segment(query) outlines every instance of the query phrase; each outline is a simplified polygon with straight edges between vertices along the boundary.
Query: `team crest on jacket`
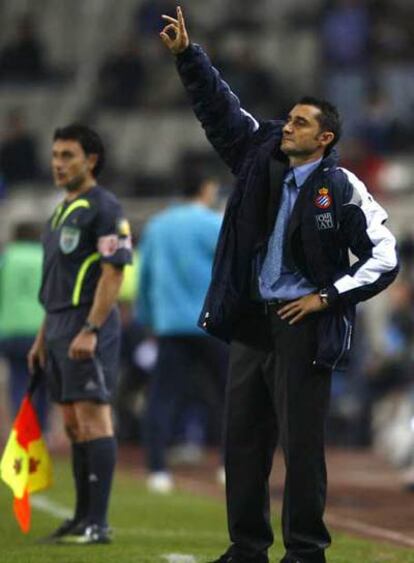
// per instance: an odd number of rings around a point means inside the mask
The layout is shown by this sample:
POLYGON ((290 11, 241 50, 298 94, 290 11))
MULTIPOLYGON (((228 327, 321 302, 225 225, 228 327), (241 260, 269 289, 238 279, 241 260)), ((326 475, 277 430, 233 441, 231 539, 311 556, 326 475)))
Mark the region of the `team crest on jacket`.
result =
POLYGON ((327 187, 323 187, 318 190, 318 195, 314 198, 314 203, 318 208, 322 209, 326 209, 330 207, 332 203, 332 199, 330 195, 329 196, 329 191, 327 187))
POLYGON ((68 254, 75 250, 78 245, 80 238, 80 229, 66 226, 64 226, 61 230, 59 242, 60 249, 64 254, 68 254))

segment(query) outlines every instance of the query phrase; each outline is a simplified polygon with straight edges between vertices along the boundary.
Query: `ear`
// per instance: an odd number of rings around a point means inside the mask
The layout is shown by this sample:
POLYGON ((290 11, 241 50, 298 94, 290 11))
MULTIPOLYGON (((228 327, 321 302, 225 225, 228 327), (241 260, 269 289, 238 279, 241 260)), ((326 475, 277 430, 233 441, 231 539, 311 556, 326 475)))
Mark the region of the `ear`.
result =
POLYGON ((88 166, 89 171, 92 172, 95 168, 97 164, 98 160, 98 155, 96 154, 89 154, 87 158, 88 166))
POLYGON ((322 145, 325 147, 331 143, 335 137, 334 133, 329 131, 323 131, 325 132, 321 132, 319 136, 319 139, 322 145))

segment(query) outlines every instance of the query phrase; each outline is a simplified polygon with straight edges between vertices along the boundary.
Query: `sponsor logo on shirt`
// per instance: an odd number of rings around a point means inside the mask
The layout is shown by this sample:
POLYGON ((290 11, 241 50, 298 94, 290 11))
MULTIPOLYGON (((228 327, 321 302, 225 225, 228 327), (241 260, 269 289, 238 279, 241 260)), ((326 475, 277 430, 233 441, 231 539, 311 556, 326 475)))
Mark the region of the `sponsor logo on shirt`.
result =
POLYGON ((334 228, 333 218, 332 213, 328 212, 320 214, 319 214, 315 216, 316 221, 318 230, 325 230, 334 228))
POLYGON ((330 195, 329 196, 329 191, 327 187, 323 187, 318 190, 318 195, 314 198, 314 203, 318 208, 322 209, 326 209, 330 207, 332 203, 332 199, 330 195))

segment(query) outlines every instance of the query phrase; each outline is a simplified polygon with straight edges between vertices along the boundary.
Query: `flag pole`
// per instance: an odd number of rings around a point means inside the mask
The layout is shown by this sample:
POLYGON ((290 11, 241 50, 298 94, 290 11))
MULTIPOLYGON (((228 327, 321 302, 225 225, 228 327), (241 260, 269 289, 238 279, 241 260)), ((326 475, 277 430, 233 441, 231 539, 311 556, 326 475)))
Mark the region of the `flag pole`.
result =
POLYGON ((30 378, 29 383, 27 389, 27 395, 31 398, 33 394, 39 386, 40 382, 44 375, 44 370, 40 367, 41 366, 37 363, 36 362, 34 371, 30 378))
POLYGON ((52 479, 52 470, 50 457, 46 447, 36 413, 31 403, 31 396, 37 388, 44 371, 38 365, 31 377, 26 393, 14 422, 0 462, 0 478, 12 489, 14 498, 13 505, 14 513, 21 529, 25 534, 30 530, 31 521, 30 494, 50 486, 52 479))

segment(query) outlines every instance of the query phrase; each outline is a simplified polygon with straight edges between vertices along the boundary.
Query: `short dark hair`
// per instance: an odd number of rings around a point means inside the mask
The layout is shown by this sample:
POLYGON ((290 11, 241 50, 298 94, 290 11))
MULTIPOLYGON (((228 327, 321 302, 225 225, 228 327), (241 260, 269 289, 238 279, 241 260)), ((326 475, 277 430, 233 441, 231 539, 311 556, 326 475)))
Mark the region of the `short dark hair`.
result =
POLYGON ((105 149, 102 141, 99 135, 93 130, 87 126, 78 123, 74 123, 63 127, 55 129, 53 140, 72 140, 76 141, 80 144, 86 155, 96 154, 98 157, 97 162, 92 172, 93 176, 96 178, 104 167, 105 161, 105 149))
POLYGON ((304 96, 297 103, 301 105, 310 105, 319 109, 320 113, 317 117, 322 132, 327 131, 334 133, 334 138, 325 150, 326 153, 330 151, 339 140, 341 138, 342 130, 342 121, 338 110, 336 106, 326 100, 311 96, 304 96))
POLYGON ((192 173, 194 174, 188 175, 184 178, 183 183, 182 192, 185 198, 191 199, 196 197, 200 195, 205 178, 200 174, 196 174, 192 173))

